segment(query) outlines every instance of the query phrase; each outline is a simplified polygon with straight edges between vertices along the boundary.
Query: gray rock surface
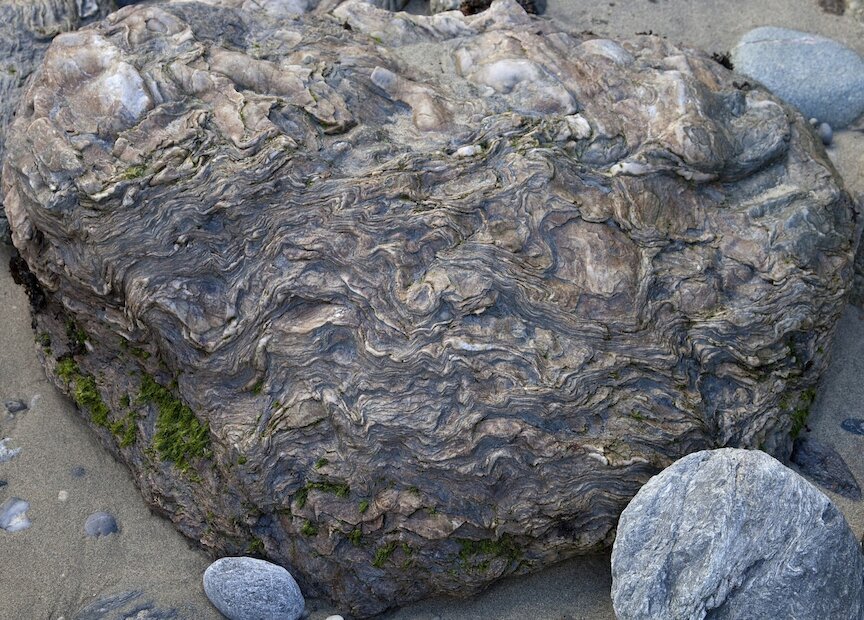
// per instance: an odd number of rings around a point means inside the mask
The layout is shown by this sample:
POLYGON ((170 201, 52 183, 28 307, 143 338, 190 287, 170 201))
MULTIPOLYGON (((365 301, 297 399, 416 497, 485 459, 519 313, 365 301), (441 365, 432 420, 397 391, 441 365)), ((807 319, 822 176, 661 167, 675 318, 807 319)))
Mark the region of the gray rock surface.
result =
POLYGON ((800 476, 763 452, 732 449, 723 449, 690 454, 648 481, 622 513, 612 554, 613 602, 618 620, 702 619, 775 620, 779 618, 830 618, 838 620, 859 620, 864 613, 864 564, 859 545, 842 514, 827 497, 800 476))
POLYGON ((85 533, 91 537, 97 537, 106 536, 118 532, 118 526, 115 517, 109 513, 103 511, 99 511, 89 515, 85 521, 84 528, 85 533))
MULTIPOLYGON (((0 0, 0 162, 3 158, 6 131, 14 116, 25 82, 41 61, 45 51, 52 40, 57 34, 70 31, 101 18, 116 7, 113 0, 0 0)), ((0 242, 8 242, 8 224, 2 208, 3 196, 0 189, 0 242)))
POLYGON ((262 560, 248 557, 228 557, 216 561, 207 568, 203 577, 204 590, 208 598, 218 610, 230 620, 296 620, 304 614, 305 602, 298 585, 290 573, 282 567, 262 560))
POLYGON ((0 507, 0 529, 10 532, 16 532, 28 528, 31 523, 26 513, 29 508, 29 502, 17 497, 9 497, 0 507))
POLYGON ((329 16, 280 17, 246 2, 170 3, 125 7, 94 28, 58 37, 33 81, 11 132, 3 177, 14 241, 33 274, 18 273, 33 294, 37 334, 49 334, 40 353, 49 372, 116 456, 129 464, 146 499, 186 534, 220 555, 261 554, 290 568, 308 596, 327 596, 358 617, 437 592, 470 594, 501 577, 609 546, 623 505, 651 475, 688 452, 718 445, 757 447, 788 457, 793 414, 824 368, 851 271, 856 212, 811 129, 770 93, 735 86, 742 80, 703 54, 648 36, 621 43, 574 34, 501 1, 477 16, 391 14, 357 1, 341 5, 329 16))
POLYGON ((799 31, 772 27, 760 27, 746 33, 732 50, 731 55, 736 71, 759 81, 776 95, 794 106, 807 118, 814 117, 836 129, 844 128, 864 114, 864 60, 854 51, 831 39, 799 31))
POLYGON ((860 486, 843 458, 834 448, 817 440, 806 437, 800 437, 795 440, 791 457, 791 462, 797 466, 800 473, 824 488, 855 501, 861 500, 862 496, 860 486))

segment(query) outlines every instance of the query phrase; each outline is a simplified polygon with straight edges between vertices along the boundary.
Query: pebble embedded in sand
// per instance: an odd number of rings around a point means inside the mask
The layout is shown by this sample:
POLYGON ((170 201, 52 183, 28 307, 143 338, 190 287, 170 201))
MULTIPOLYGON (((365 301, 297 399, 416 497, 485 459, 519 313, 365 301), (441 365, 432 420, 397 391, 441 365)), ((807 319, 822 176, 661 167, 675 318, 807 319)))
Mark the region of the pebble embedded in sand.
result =
POLYGON ((291 574, 281 566, 265 561, 247 557, 225 557, 211 564, 204 573, 203 582, 205 593, 213 605, 230 620, 251 620, 261 618, 276 620, 296 620, 302 616, 305 606, 305 602, 299 587, 291 574))
POLYGON ((759 81, 776 95, 799 109, 806 118, 814 117, 834 128, 843 128, 864 114, 864 60, 853 50, 831 39, 808 33, 776 27, 760 27, 746 33, 730 53, 736 71, 759 81))
POLYGON ((831 127, 828 123, 820 123, 816 129, 819 136, 825 146, 829 146, 833 140, 833 131, 831 127))
POLYGON ((19 399, 12 399, 4 402, 4 405, 8 413, 13 414, 23 411, 28 410, 28 405, 19 399))
POLYGON ((58 494, 58 498, 57 498, 59 502, 66 502, 68 499, 68 492, 64 490, 60 490, 58 494))
POLYGON ((8 532, 16 532, 28 528, 31 524, 30 520, 26 517, 26 512, 29 508, 29 502, 17 497, 9 497, 0 507, 0 528, 8 532))
POLYGON ((864 436, 864 419, 858 418, 846 418, 841 424, 841 428, 846 431, 855 434, 864 436))
POLYGON ((116 520, 113 515, 106 512, 100 511, 90 515, 85 522, 84 528, 87 535, 91 537, 97 537, 106 536, 118 532, 118 528, 116 520))
POLYGON ((12 439, 8 438, 5 438, 0 441, 0 463, 6 462, 11 460, 17 456, 20 452, 22 448, 9 448, 5 445, 12 439))

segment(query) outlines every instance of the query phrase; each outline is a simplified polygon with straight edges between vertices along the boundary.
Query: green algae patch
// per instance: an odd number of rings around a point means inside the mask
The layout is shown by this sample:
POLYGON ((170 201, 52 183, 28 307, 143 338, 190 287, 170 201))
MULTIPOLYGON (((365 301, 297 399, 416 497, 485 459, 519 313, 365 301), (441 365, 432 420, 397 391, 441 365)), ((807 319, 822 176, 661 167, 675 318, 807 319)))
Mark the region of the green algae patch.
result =
POLYGON ((72 358, 64 358, 59 360, 56 369, 56 374, 71 388, 71 396, 80 409, 89 414, 91 421, 98 426, 108 428, 110 410, 102 399, 92 375, 82 372, 72 358))
POLYGON ((251 541, 248 545, 246 550, 247 554, 261 556, 263 556, 264 552, 264 545, 263 541, 259 538, 253 537, 251 541))
POLYGON ((297 504, 297 509, 302 509, 305 505, 307 501, 309 491, 313 490, 317 490, 335 495, 340 498, 347 498, 350 494, 350 486, 344 482, 322 481, 317 482, 309 482, 302 488, 298 491, 294 498, 297 504))
POLYGON ((474 569, 482 571, 488 569, 490 560, 494 558, 501 558, 511 562, 518 561, 522 556, 522 551, 511 536, 506 534, 497 540, 480 540, 456 539, 460 546, 459 556, 463 569, 474 569))
POLYGON ((157 408, 156 431, 153 438, 153 445, 160 459, 174 463, 181 471, 187 471, 190 466, 190 460, 197 458, 209 458, 211 454, 210 445, 209 426, 199 421, 190 408, 186 405, 169 389, 156 382, 151 376, 143 374, 139 398, 140 402, 151 404, 157 408))
POLYGON ((120 447, 127 447, 132 445, 137 441, 136 424, 136 416, 133 412, 129 412, 122 418, 111 423, 109 429, 119 440, 120 447))
POLYGON ((809 416, 811 407, 816 395, 816 391, 813 387, 802 393, 799 399, 799 405, 791 414, 792 425, 790 435, 793 440, 797 438, 804 429, 809 416))
POLYGON ((75 385, 73 396, 76 403, 83 409, 90 413, 90 417, 94 424, 108 428, 108 418, 110 411, 102 399, 99 393, 94 379, 91 375, 83 374, 79 374, 75 379, 75 385))
POLYGON ((85 342, 86 343, 88 337, 86 332, 81 328, 78 325, 74 320, 70 318, 67 321, 65 326, 69 349, 74 354, 85 354, 87 351, 85 342))
POLYGON ((372 565, 377 568, 382 568, 383 566, 392 555, 397 547, 397 541, 393 541, 384 546, 377 548, 373 560, 372 565))
POLYGON ((50 333, 44 331, 39 333, 36 337, 36 341, 44 348, 49 348, 52 343, 52 338, 50 333))
POLYGON ((362 531, 358 528, 356 528, 350 532, 347 537, 353 546, 360 546, 362 537, 362 531))
POLYGON ((131 180, 139 178, 145 175, 147 168, 143 165, 133 165, 126 169, 119 175, 120 179, 125 180, 131 180))
POLYGON ((340 498, 347 498, 350 494, 350 486, 345 483, 341 482, 324 481, 320 482, 309 483, 306 485, 308 490, 314 489, 333 494, 340 498))

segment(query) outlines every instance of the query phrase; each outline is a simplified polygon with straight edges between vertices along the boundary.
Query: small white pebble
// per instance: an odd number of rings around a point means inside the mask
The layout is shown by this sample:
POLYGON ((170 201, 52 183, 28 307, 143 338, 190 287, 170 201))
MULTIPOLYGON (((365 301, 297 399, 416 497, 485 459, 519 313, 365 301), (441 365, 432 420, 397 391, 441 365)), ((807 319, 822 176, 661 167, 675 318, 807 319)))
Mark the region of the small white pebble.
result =
POLYGON ((344 620, 344 618, 340 615, 332 615, 328 617, 324 620, 344 620))
POLYGON ((66 502, 68 499, 68 492, 65 490, 61 490, 58 494, 58 498, 57 498, 59 502, 66 502))
POLYGON ((592 131, 590 123, 580 114, 576 114, 574 115, 568 115, 565 119, 569 128, 572 137, 578 140, 583 140, 591 137, 592 131))
POLYGON ((481 148, 479 146, 471 145, 467 145, 459 148, 454 154, 458 157, 470 157, 480 152, 481 148))

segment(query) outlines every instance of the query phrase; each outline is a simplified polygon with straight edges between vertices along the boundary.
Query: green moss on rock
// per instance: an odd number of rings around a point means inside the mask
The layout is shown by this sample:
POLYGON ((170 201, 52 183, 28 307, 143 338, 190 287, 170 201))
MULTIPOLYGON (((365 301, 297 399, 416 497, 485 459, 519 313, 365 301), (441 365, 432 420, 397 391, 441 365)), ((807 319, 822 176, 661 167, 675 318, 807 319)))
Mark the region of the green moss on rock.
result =
POLYGON ((156 431, 153 438, 153 445, 160 459, 174 463, 182 471, 188 471, 191 459, 208 458, 211 454, 209 428, 208 424, 200 422, 189 407, 182 402, 172 391, 158 383, 151 376, 144 374, 142 378, 139 398, 141 402, 154 405, 157 410, 156 431))
POLYGON ((810 413, 810 409, 816 397, 816 391, 813 387, 802 393, 799 399, 799 405, 791 414, 792 425, 790 433, 792 439, 797 438, 804 429, 810 413))
POLYGON ((494 558, 502 558, 510 562, 518 561, 522 555, 522 551, 511 536, 505 534, 498 540, 480 540, 456 539, 460 546, 459 556, 463 567, 484 570, 488 568, 490 560, 494 558))
POLYGON ((56 369, 57 376, 70 387, 72 398, 81 410, 89 414, 91 421, 98 426, 108 428, 110 410, 102 399, 92 375, 81 372, 74 359, 68 357, 59 360, 56 369))
POLYGON ((391 541, 391 542, 376 549, 372 564, 377 568, 381 568, 387 561, 391 557, 397 546, 397 541, 391 541))

